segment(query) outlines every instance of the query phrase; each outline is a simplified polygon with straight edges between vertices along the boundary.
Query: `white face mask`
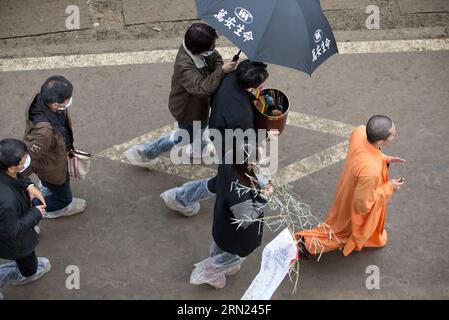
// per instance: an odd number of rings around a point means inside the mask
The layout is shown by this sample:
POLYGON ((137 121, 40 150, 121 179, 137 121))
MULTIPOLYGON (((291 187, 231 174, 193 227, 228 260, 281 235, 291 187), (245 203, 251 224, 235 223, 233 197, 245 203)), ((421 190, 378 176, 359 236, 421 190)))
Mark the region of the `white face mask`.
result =
POLYGON ((210 50, 208 51, 207 51, 203 53, 201 53, 202 56, 207 57, 213 54, 214 52, 214 50, 210 50))
POLYGON ((18 172, 22 173, 23 172, 30 166, 31 162, 31 158, 27 153, 27 157, 26 157, 23 169, 18 172))
POLYGON ((68 109, 71 105, 73 101, 73 97, 71 97, 69 101, 66 105, 63 106, 65 107, 59 108, 58 107, 58 111, 64 111, 68 109))

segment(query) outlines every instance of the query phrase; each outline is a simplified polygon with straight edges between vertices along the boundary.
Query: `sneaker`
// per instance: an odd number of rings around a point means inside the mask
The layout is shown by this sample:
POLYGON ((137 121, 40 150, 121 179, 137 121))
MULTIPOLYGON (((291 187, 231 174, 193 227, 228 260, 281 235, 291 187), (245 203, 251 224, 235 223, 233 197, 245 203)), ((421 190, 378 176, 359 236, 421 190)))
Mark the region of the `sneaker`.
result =
POLYGON ((181 188, 177 187, 179 188, 173 188, 166 191, 161 194, 160 196, 163 200, 166 206, 172 210, 176 211, 188 217, 192 216, 198 213, 200 209, 200 205, 199 202, 194 203, 190 206, 186 206, 182 205, 179 201, 176 200, 176 192, 181 188))
POLYGON ((141 161, 142 161, 141 166, 145 167, 151 170, 152 169, 154 169, 160 162, 160 158, 158 157, 152 159, 147 157, 143 150, 139 149, 137 149, 137 153, 139 154, 141 161))
POLYGON ((226 283, 226 277, 224 272, 218 268, 212 265, 204 266, 200 264, 211 260, 206 259, 206 260, 197 264, 191 274, 190 281, 191 284, 196 285, 207 284, 215 288, 219 289, 224 287, 226 283))
POLYGON ((311 258, 312 257, 311 253, 307 250, 304 237, 302 236, 299 242, 299 250, 298 252, 299 256, 305 260, 307 260, 311 258))
POLYGON ((232 268, 228 271, 227 270, 226 275, 231 276, 236 274, 240 271, 241 267, 241 265, 238 265, 232 268))
POLYGON ((48 212, 45 213, 44 218, 51 219, 67 216, 70 216, 81 213, 85 211, 87 207, 87 204, 86 200, 78 198, 73 198, 72 202, 66 207, 60 210, 48 212))
POLYGON ((51 266, 50 262, 47 258, 43 257, 38 257, 38 266, 36 274, 33 275, 28 277, 25 277, 20 274, 19 274, 17 279, 10 282, 7 284, 16 285, 24 285, 28 283, 36 280, 40 278, 51 270, 51 266))
POLYGON ((153 159, 148 158, 144 153, 141 146, 136 145, 132 147, 125 152, 123 154, 124 157, 133 165, 150 169, 151 170, 155 168, 159 162, 160 162, 159 157, 157 157, 153 159))
POLYGON ((207 282, 207 284, 217 289, 220 289, 225 287, 226 282, 226 278, 224 274, 221 274, 214 279, 207 282))

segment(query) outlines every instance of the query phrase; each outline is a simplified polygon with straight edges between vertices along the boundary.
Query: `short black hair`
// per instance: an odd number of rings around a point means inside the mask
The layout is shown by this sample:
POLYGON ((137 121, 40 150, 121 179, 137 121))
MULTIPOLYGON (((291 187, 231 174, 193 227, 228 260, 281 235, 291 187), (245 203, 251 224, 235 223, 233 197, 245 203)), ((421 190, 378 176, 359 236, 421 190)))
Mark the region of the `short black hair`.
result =
POLYGON ((237 84, 241 89, 256 88, 260 86, 269 76, 267 69, 266 71, 267 66, 265 63, 252 61, 248 59, 241 62, 238 66, 236 70, 237 84))
POLYGON ((382 115, 373 115, 368 121, 366 126, 366 130, 367 138, 370 143, 374 143, 380 141, 385 140, 391 135, 390 130, 393 126, 393 122, 388 116, 382 115))
POLYGON ((203 52, 208 51, 212 47, 213 43, 218 37, 218 35, 215 29, 208 25, 203 23, 194 23, 187 30, 184 38, 184 42, 188 50, 195 54, 199 54, 203 52))
POLYGON ((40 93, 42 98, 43 103, 47 106, 53 103, 62 103, 69 98, 72 97, 73 91, 73 86, 69 80, 62 76, 55 75, 48 78, 41 87, 40 93))
POLYGON ((9 168, 18 165, 23 157, 28 151, 26 144, 22 141, 15 139, 4 139, 0 141, 0 171, 5 172, 9 168))

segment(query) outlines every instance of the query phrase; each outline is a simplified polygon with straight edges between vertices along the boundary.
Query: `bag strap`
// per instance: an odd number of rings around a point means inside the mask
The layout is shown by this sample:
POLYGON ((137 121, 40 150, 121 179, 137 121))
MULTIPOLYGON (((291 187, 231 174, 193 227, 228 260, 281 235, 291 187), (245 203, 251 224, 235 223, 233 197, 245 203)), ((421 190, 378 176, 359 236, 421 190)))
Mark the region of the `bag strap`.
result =
POLYGON ((72 157, 74 155, 80 155, 84 156, 91 157, 91 154, 89 153, 78 150, 72 150, 68 153, 72 153, 72 157))

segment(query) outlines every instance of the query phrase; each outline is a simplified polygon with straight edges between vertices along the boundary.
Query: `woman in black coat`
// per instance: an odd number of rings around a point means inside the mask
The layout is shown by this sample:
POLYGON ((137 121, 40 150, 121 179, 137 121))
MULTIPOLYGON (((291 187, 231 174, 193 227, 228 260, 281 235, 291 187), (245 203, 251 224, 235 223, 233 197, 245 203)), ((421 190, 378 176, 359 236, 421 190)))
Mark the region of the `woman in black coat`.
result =
POLYGON ((31 206, 31 199, 38 198, 41 202, 45 202, 41 194, 34 186, 29 179, 23 178, 20 173, 28 167, 31 159, 27 153, 27 147, 22 141, 11 139, 0 140, 0 259, 15 260, 0 266, 0 287, 9 284, 24 284, 37 279, 50 270, 50 264, 47 258, 36 256, 35 249, 38 243, 38 236, 35 230, 45 211, 45 204, 31 206))
POLYGON ((246 162, 242 164, 219 164, 216 185, 217 189, 212 231, 213 241, 209 257, 197 264, 191 275, 191 284, 198 284, 206 283, 216 288, 224 288, 226 280, 226 275, 232 275, 239 271, 241 265, 245 258, 261 245, 263 228, 263 222, 257 219, 263 218, 263 209, 273 192, 271 184, 266 186, 260 185, 250 165, 246 162))

